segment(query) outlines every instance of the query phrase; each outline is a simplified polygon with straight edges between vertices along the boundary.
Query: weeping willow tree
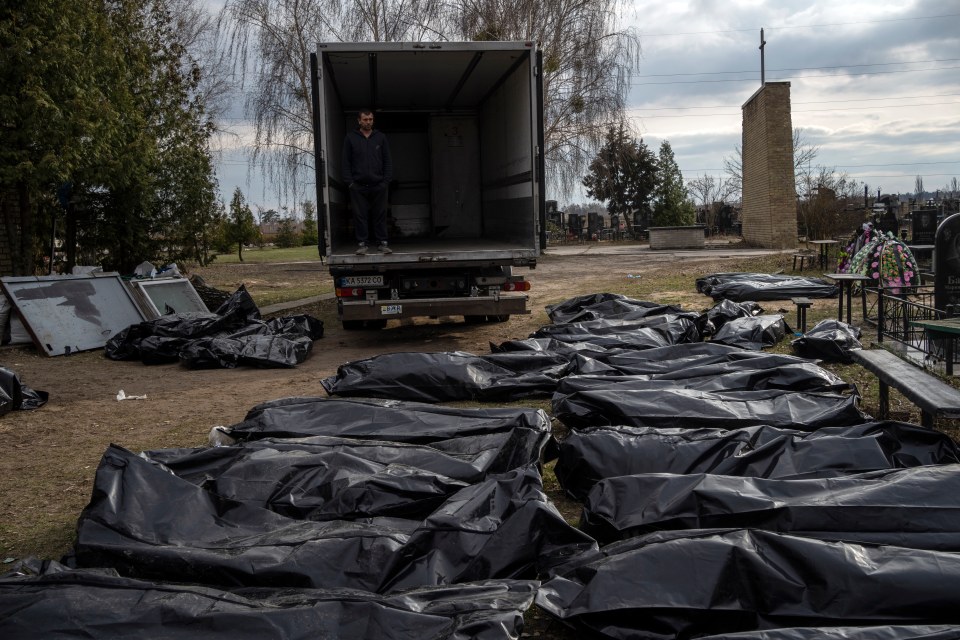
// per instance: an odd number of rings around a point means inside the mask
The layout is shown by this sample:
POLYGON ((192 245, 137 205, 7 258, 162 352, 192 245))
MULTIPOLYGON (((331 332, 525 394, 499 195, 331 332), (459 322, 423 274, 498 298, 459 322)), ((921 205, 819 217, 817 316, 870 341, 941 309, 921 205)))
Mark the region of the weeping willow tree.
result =
POLYGON ((300 201, 305 184, 312 183, 313 159, 308 55, 320 41, 423 41, 506 40, 538 42, 544 56, 545 159, 551 187, 562 193, 570 193, 601 144, 610 123, 623 120, 630 75, 639 63, 640 41, 634 32, 620 28, 620 0, 390 0, 228 0, 219 17, 219 31, 244 86, 246 116, 253 122, 251 157, 283 201, 300 201))

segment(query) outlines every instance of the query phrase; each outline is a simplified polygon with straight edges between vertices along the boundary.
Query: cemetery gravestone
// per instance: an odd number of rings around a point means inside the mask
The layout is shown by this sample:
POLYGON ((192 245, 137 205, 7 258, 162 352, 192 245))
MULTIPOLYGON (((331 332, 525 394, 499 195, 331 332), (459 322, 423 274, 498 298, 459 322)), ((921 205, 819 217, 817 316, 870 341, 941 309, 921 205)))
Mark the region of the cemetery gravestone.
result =
POLYGON ((879 230, 884 234, 890 233, 895 236, 899 235, 899 222, 894 211, 889 209, 882 215, 881 215, 877 223, 879 230))
POLYGON ((949 305, 955 305, 960 304, 960 214, 954 214, 943 221, 937 230, 935 236, 934 265, 935 269, 934 306, 940 310, 947 310, 949 305))
POLYGON ((937 214, 936 210, 930 209, 922 209, 912 212, 911 244, 918 245, 934 245, 937 228, 937 214))

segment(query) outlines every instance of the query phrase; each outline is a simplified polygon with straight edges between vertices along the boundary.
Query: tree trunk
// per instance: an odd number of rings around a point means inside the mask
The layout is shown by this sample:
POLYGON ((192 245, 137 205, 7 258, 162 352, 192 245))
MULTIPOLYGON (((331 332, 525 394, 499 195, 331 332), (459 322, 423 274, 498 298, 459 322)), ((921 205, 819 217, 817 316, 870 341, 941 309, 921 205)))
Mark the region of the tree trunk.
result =
POLYGON ((72 273, 72 269, 76 264, 77 242, 76 243, 77 230, 76 207, 71 197, 65 211, 64 247, 66 260, 65 267, 65 273, 72 273))
POLYGON ((14 275, 33 275, 33 256, 32 252, 33 240, 33 221, 34 217, 31 205, 30 193, 26 183, 22 182, 18 184, 19 224, 19 235, 16 249, 14 253, 14 275))

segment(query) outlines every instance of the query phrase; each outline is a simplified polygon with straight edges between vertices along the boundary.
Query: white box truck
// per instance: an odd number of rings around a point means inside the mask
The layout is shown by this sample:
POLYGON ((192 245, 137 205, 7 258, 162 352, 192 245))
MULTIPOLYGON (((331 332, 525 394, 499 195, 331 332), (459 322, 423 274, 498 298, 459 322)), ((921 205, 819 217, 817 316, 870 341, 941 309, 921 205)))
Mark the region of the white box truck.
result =
POLYGON ((326 259, 335 285, 340 319, 346 329, 383 328, 389 319, 462 315, 468 322, 503 321, 513 314, 527 314, 529 282, 514 269, 534 268, 546 238, 543 168, 543 118, 539 52, 532 42, 446 42, 438 43, 322 43, 311 57, 313 114, 320 256, 326 259), (376 127, 387 135, 395 171, 389 187, 388 234, 392 254, 357 255, 347 184, 341 180, 341 149, 346 132, 357 126, 358 109, 372 109, 376 127))

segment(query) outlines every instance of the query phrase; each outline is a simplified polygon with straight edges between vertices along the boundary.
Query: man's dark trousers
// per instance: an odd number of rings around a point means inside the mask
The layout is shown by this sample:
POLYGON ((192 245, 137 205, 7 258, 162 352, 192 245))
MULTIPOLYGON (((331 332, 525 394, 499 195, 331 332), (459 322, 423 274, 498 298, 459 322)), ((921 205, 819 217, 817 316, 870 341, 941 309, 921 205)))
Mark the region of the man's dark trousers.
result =
POLYGON ((355 232, 358 243, 370 243, 370 226, 372 223, 374 239, 378 244, 387 242, 386 221, 387 191, 386 185, 365 186, 355 183, 350 188, 350 198, 353 209, 355 232))

